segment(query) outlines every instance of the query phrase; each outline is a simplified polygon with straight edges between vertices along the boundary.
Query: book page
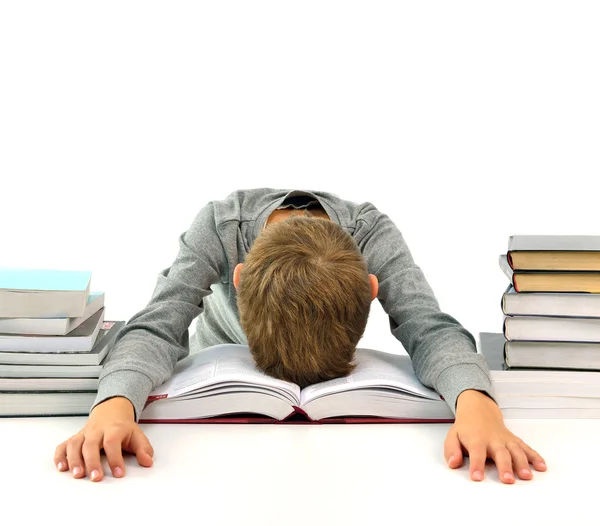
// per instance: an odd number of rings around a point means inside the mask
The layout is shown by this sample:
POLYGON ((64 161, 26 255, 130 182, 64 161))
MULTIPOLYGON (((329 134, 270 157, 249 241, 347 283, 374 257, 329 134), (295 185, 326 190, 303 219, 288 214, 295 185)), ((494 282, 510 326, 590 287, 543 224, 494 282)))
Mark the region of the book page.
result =
POLYGON ((354 372, 348 376, 319 383, 305 388, 301 393, 301 404, 329 394, 366 388, 372 388, 393 389, 417 397, 435 400, 440 400, 440 396, 433 390, 426 387, 419 381, 414 372, 411 361, 409 356, 386 353, 369 349, 357 348, 355 362, 357 366, 354 372))
POLYGON ((220 344, 192 354, 177 363, 173 376, 166 382, 150 393, 151 397, 167 395, 168 399, 174 397, 219 384, 234 383, 240 385, 239 391, 243 391, 244 384, 270 388, 278 393, 282 391, 292 396, 294 403, 299 404, 300 390, 297 385, 268 376, 257 369, 254 360, 247 346, 231 344, 220 344))

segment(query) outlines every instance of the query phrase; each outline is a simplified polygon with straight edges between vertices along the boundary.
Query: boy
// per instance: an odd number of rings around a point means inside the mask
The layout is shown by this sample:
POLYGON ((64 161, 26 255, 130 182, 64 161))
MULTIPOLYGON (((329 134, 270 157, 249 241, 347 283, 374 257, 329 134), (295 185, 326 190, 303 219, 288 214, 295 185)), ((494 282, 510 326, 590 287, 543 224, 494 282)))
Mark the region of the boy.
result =
POLYGON ((265 189, 238 190, 221 201, 209 202, 198 214, 189 230, 180 236, 180 250, 172 266, 160 273, 150 303, 130 320, 118 336, 100 378, 98 394, 85 428, 56 448, 55 463, 60 471, 70 470, 76 479, 88 474, 94 482, 104 477, 99 454, 103 448, 114 477, 124 476, 123 450, 136 454, 139 465, 152 466, 153 449, 137 423, 149 392, 169 378, 177 361, 189 353, 188 327, 198 317, 195 345, 201 348, 221 343, 248 344, 259 368, 271 375, 305 385, 350 373, 354 350, 365 329, 371 300, 377 297, 390 318, 391 331, 409 353, 420 382, 439 391, 457 417, 445 441, 444 454, 449 467, 456 468, 463 464, 463 450, 469 454, 471 480, 482 480, 486 458, 494 459, 502 482, 532 478, 530 463, 540 472, 546 469, 543 458, 504 426, 502 415, 493 399, 487 364, 477 352, 472 334, 442 310, 395 224, 370 203, 356 204, 326 192, 265 189))

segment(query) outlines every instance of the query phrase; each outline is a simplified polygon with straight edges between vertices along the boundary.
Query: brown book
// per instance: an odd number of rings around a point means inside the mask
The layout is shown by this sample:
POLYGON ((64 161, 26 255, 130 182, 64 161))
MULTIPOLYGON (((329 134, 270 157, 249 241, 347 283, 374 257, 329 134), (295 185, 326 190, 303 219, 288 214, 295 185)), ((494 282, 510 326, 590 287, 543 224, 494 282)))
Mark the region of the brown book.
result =
POLYGON ((545 292, 550 293, 554 292, 567 293, 600 293, 600 272, 585 272, 569 271, 565 272, 513 270, 509 263, 507 255, 501 255, 499 262, 501 268, 510 281, 517 293, 524 292, 545 292))
POLYGON ((570 271, 600 271, 600 236, 586 235, 519 235, 510 237, 507 255, 509 265, 514 270, 570 271))

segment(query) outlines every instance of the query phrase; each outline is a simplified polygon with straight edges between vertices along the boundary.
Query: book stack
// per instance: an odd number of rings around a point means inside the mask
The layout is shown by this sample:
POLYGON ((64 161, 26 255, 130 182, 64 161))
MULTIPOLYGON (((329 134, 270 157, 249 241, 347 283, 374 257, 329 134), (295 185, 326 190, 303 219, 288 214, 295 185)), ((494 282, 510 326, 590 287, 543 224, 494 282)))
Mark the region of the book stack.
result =
POLYGON ((104 321, 105 294, 90 292, 91 272, 26 269, 0 269, 0 416, 88 415, 96 395, 98 380, 103 362, 117 333, 125 322, 104 321))
POLYGON ((555 418, 600 418, 600 236, 510 236, 507 254, 500 255, 500 266, 510 282, 502 297, 501 306, 504 317, 502 334, 480 333, 481 352, 486 356, 498 389, 500 406, 511 416, 555 418))

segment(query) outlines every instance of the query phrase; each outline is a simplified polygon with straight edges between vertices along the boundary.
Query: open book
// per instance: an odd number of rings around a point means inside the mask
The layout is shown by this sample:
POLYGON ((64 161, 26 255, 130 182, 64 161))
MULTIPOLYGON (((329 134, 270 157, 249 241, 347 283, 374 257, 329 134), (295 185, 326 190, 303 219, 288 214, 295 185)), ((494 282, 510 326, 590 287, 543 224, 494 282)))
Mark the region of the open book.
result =
POLYGON ((454 417, 447 403, 434 391, 421 384, 415 374, 409 357, 366 349, 356 349, 356 370, 349 376, 327 381, 300 389, 297 385, 268 376, 258 370, 247 346, 243 345, 221 344, 203 350, 189 356, 178 363, 171 379, 152 392, 140 417, 140 422, 201 422, 212 423, 320 422, 327 423, 428 421, 451 422, 454 417))

